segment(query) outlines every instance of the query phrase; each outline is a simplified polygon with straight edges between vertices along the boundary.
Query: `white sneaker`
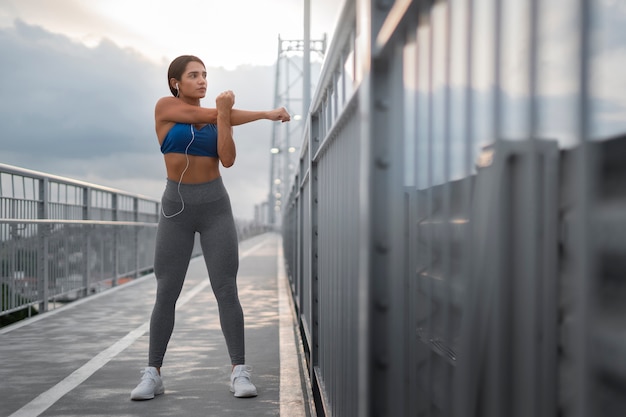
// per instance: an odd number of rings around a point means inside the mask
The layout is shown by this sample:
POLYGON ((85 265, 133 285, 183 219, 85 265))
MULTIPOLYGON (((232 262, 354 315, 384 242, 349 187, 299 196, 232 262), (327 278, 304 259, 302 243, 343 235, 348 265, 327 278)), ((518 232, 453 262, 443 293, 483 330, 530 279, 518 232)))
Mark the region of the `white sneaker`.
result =
POLYGON ((246 397, 253 397, 257 396, 257 392, 256 388, 252 383, 250 379, 250 372, 252 371, 251 367, 244 365, 237 365, 233 370, 231 377, 231 384, 230 391, 234 393, 234 396, 239 398, 246 397))
POLYGON ((141 371, 143 375, 140 382, 135 389, 132 390, 130 400, 146 400, 153 399, 157 395, 164 394, 164 386, 160 375, 155 367, 147 367, 141 371))

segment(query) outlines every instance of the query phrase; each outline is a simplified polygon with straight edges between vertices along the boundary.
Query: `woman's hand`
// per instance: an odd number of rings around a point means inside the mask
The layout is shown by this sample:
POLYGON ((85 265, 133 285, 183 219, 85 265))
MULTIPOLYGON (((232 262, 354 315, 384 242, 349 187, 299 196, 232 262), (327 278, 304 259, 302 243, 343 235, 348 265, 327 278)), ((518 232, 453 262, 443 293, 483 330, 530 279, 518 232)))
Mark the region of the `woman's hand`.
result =
POLYGON ((234 94, 230 89, 219 94, 216 98, 216 107, 218 112, 229 112, 232 108, 234 104, 235 100, 234 94))
POLYGON ((280 107, 280 108, 275 109, 268 112, 268 119, 274 121, 289 122, 290 120, 290 116, 286 109, 284 107, 280 107))

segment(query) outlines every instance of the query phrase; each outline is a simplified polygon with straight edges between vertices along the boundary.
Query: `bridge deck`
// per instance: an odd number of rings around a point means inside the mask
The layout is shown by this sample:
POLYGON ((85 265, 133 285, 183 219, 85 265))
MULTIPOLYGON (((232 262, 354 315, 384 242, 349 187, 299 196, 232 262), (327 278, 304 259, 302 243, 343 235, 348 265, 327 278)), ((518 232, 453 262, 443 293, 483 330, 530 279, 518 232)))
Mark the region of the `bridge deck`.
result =
POLYGON ((306 416, 311 414, 307 385, 302 378, 299 344, 282 269, 282 253, 280 235, 269 233, 241 242, 238 284, 246 321, 246 339, 247 361, 253 368, 253 381, 258 387, 259 397, 248 399, 236 399, 229 391, 229 360, 219 322, 217 308, 202 258, 192 259, 178 307, 176 324, 162 371, 167 393, 150 401, 131 402, 128 395, 140 379, 139 370, 145 366, 147 359, 149 316, 153 305, 156 286, 153 274, 107 292, 81 300, 51 312, 0 330, 0 416, 220 416, 306 416))

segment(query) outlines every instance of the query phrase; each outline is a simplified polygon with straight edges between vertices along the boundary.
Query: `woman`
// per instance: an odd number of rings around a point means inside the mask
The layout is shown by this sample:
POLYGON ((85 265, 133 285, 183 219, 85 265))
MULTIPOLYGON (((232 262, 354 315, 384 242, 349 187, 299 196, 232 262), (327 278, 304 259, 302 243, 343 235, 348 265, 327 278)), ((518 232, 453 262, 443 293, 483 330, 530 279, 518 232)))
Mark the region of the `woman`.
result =
POLYGON ((198 57, 186 55, 177 58, 171 63, 168 72, 168 83, 173 96, 159 99, 155 108, 156 132, 164 158, 167 176, 157 234, 154 270, 157 281, 157 294, 150 325, 149 361, 139 384, 131 393, 131 400, 145 400, 164 393, 160 370, 174 324, 175 303, 181 292, 193 248, 195 232, 199 232, 201 245, 211 284, 218 303, 220 321, 232 364, 231 390, 236 397, 250 397, 258 394, 250 379, 250 368, 245 365, 243 312, 237 294, 236 277, 238 266, 238 242, 229 198, 220 176, 219 163, 226 167, 232 166, 237 155, 231 127, 262 119, 286 122, 291 119, 284 107, 265 112, 248 111, 233 109, 234 95, 231 90, 219 94, 216 99, 216 108, 202 108, 199 101, 205 96, 207 85, 205 66, 198 57))

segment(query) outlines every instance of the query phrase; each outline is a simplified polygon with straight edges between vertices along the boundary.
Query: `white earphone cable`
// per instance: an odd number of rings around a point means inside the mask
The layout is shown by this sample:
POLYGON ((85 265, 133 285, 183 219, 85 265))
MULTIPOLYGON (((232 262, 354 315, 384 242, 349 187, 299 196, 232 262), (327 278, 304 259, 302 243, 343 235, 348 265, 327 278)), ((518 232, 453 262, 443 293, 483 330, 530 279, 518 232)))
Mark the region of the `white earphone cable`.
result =
POLYGON ((188 150, 195 138, 195 132, 194 134, 193 124, 190 124, 191 134, 191 140, 185 149, 186 164, 185 168, 182 172, 178 184, 177 189, 182 205, 181 209, 177 212, 173 214, 168 215, 164 212, 163 205, 161 205, 161 212, 165 218, 171 218, 176 216, 183 212, 185 205, 184 200, 180 191, 180 188, 184 175, 189 168, 190 162, 188 154, 188 150))

